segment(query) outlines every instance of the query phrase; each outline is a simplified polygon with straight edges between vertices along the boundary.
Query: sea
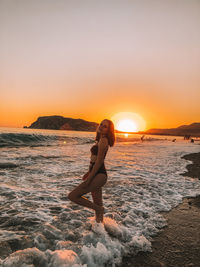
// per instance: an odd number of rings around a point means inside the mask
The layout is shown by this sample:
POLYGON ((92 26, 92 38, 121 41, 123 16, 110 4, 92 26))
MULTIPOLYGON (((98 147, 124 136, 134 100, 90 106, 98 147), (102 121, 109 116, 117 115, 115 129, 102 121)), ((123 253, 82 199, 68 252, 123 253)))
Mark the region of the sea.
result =
MULTIPOLYGON (((5 128, 1 127, 0 133, 0 266, 7 267, 26 266, 47 267, 77 267, 82 266, 86 267, 121 266, 123 256, 136 255, 139 251, 152 252, 152 239, 168 224, 162 215, 162 211, 169 211, 181 203, 184 197, 193 197, 200 194, 200 179, 180 175, 186 171, 186 165, 192 162, 181 159, 183 155, 200 151, 200 142, 192 143, 182 137, 147 135, 141 140, 142 135, 134 134, 116 134, 116 141, 113 147, 109 148, 105 160, 105 165, 108 175, 107 183, 103 186, 104 223, 96 223, 93 210, 83 207, 72 202, 67 197, 68 193, 82 182, 82 176, 89 170, 90 154, 90 148, 95 142, 96 132, 30 129, 26 128, 5 128)), ((91 193, 89 193, 83 196, 92 201, 91 193)))

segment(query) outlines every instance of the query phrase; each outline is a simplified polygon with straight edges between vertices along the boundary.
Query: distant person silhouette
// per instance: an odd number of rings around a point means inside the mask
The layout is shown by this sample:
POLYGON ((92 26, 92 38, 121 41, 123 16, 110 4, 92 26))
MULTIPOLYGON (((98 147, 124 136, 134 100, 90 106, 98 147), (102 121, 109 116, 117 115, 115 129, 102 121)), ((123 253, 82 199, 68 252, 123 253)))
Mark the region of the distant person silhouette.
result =
POLYGON ((90 163, 89 170, 81 179, 86 180, 80 184, 72 191, 68 194, 68 198, 72 201, 78 204, 86 207, 95 210, 96 216, 96 223, 103 222, 103 216, 104 210, 102 198, 102 187, 106 184, 107 180, 107 173, 105 168, 104 161, 108 148, 114 146, 115 140, 114 125, 112 121, 108 119, 104 119, 98 126, 96 132, 96 139, 97 143, 91 147, 90 152, 91 150, 91 159, 90 163), (86 198, 82 196, 87 193, 91 191, 93 202, 90 201, 86 198))

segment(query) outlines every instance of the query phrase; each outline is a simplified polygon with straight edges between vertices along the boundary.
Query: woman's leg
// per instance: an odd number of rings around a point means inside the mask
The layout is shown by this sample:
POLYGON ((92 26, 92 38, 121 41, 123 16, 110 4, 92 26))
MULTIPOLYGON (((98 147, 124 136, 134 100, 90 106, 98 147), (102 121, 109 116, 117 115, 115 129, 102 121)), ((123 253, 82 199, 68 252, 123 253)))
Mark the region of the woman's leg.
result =
MULTIPOLYGON (((95 191, 91 192, 93 200, 94 203, 100 206, 103 206, 102 195, 102 188, 99 189, 95 191)), ((96 221, 98 222, 100 222, 98 221, 103 222, 103 212, 102 214, 96 211, 95 210, 96 217, 96 221)))
POLYGON ((93 178, 89 186, 85 187, 83 182, 79 185, 71 192, 68 194, 68 198, 72 201, 78 204, 92 209, 98 212, 102 213, 104 209, 103 207, 90 201, 82 196, 87 193, 90 192, 92 192, 98 190, 105 184, 107 180, 107 176, 105 174, 99 173, 93 178))

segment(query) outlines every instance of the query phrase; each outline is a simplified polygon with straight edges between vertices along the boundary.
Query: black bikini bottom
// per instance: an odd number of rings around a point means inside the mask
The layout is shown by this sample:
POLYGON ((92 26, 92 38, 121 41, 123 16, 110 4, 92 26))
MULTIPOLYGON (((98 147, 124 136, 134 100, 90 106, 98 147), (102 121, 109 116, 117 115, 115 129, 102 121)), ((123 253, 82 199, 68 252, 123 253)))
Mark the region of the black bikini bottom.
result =
MULTIPOLYGON (((100 166, 99 170, 96 172, 96 174, 101 173, 103 173, 107 175, 107 171, 106 171, 104 163, 100 166)), ((90 166, 90 171, 91 171, 95 163, 96 162, 92 162, 90 166)))

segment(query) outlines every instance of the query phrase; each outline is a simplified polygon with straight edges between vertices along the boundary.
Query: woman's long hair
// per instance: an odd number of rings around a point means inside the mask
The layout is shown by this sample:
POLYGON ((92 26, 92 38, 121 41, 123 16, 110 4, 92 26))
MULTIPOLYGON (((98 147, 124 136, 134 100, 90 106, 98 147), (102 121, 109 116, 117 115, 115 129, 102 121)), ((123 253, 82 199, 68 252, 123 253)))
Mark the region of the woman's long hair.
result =
MULTIPOLYGON (((114 125, 112 121, 108 119, 104 119, 105 122, 105 120, 108 121, 109 125, 107 134, 106 135, 108 139, 109 146, 112 147, 114 145, 115 141, 115 136, 114 125)), ((99 132, 97 130, 96 135, 96 136, 95 140, 98 141, 100 140, 100 136, 101 136, 99 132)))

